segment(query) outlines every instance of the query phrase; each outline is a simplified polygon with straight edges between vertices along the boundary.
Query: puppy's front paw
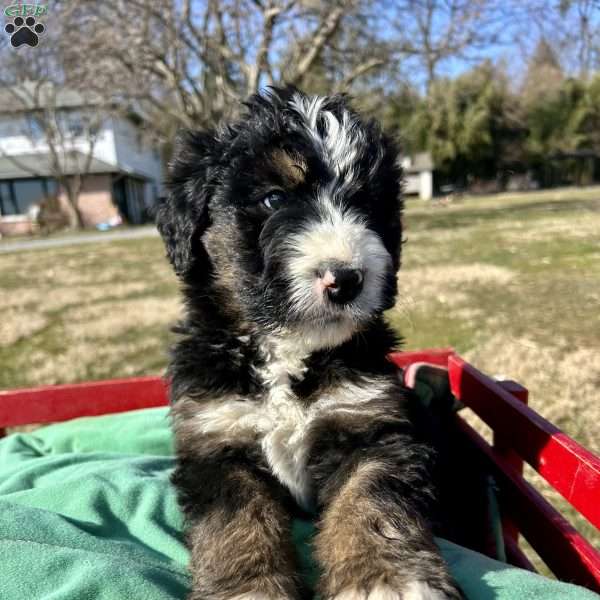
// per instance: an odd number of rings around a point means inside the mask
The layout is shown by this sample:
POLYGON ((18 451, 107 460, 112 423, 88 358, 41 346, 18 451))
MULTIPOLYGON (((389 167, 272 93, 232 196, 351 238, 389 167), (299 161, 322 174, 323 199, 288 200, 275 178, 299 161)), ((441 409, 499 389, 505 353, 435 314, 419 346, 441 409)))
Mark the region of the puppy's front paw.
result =
POLYGON ((401 596, 402 600, 448 600, 456 598, 458 596, 450 596, 439 590, 434 589, 427 583, 420 581, 413 581, 405 588, 401 596))
POLYGON ((246 593, 240 594, 229 598, 229 600, 274 600, 266 594, 259 592, 248 592, 246 593))
POLYGON ((229 600, 287 600, 287 598, 283 596, 278 597, 270 596, 267 594, 260 592, 249 592, 241 594, 229 598, 229 600))
POLYGON ((447 595, 442 591, 434 589, 425 582, 413 581, 401 590, 398 590, 388 585, 382 584, 374 586, 370 590, 353 588, 347 588, 332 598, 331 600, 453 600, 459 597, 447 595))

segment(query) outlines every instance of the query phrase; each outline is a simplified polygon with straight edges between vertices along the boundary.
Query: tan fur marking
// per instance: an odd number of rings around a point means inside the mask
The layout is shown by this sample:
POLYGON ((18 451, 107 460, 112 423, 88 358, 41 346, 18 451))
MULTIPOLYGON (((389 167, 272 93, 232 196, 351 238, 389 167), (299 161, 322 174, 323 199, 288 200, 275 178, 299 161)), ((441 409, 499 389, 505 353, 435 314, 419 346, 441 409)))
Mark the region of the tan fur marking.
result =
POLYGON ((225 473, 224 477, 230 481, 235 480, 251 493, 245 505, 233 514, 216 507, 192 527, 188 536, 191 549, 191 571, 194 577, 194 590, 201 590, 200 598, 210 597, 215 600, 228 600, 236 596, 245 595, 249 598, 260 597, 271 600, 293 598, 297 595, 294 582, 294 566, 293 551, 289 534, 289 517, 283 507, 275 501, 267 485, 242 468, 225 473))
POLYGON ((316 540, 317 555, 322 564, 352 561, 369 559, 370 547, 368 531, 372 528, 372 521, 380 513, 365 489, 382 470, 382 466, 375 462, 366 462, 359 465, 342 487, 325 512, 321 524, 321 531, 316 540))
POLYGON ((330 502, 323 515, 320 525, 320 531, 315 540, 316 554, 323 568, 320 589, 321 597, 336 600, 445 600, 459 596, 449 595, 430 586, 420 577, 420 571, 414 568, 419 562, 436 556, 434 548, 421 550, 419 555, 403 554, 402 546, 397 543, 403 540, 404 533, 396 526, 396 519, 402 514, 397 512, 392 516, 393 507, 382 507, 372 495, 372 484, 380 477, 389 477, 392 466, 375 460, 371 460, 358 465, 330 502))
POLYGON ((200 419, 203 415, 210 414, 210 408, 227 406, 223 400, 216 402, 201 402, 188 398, 182 398, 171 407, 171 414, 177 447, 188 453, 193 453, 195 448, 203 447, 207 444, 211 444, 216 449, 223 445, 229 444, 242 445, 255 442, 257 436, 256 431, 250 428, 236 427, 231 427, 229 431, 222 429, 214 429, 214 431, 203 431, 200 419))
POLYGON ((244 311, 239 299, 238 291, 241 274, 236 258, 235 248, 238 248, 241 242, 239 232, 233 221, 225 224, 219 223, 208 228, 202 236, 202 242, 208 253, 214 268, 213 274, 215 299, 223 312, 239 322, 241 327, 248 327, 244 317, 244 311))
POLYGON ((382 534, 388 520, 386 515, 373 499, 369 491, 370 484, 385 472, 386 468, 384 464, 372 461, 360 464, 341 488, 325 512, 321 524, 321 530, 315 541, 317 557, 324 568, 324 574, 321 584, 321 597, 331 598, 350 590, 363 590, 366 599, 369 590, 390 584, 398 589, 399 565, 385 558, 390 540, 382 534))
POLYGON ((278 149, 272 153, 271 158, 274 166, 281 175, 290 185, 295 186, 299 185, 305 181, 307 166, 305 160, 300 156, 293 156, 284 150, 278 149))

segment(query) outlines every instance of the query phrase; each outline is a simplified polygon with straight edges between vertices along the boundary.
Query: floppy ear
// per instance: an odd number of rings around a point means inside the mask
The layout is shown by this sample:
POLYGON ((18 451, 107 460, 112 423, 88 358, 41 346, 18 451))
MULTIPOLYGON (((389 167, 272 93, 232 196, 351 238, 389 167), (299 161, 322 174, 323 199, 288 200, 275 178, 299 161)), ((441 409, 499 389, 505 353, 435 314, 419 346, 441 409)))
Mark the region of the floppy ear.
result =
POLYGON ((159 205, 157 212, 157 226, 165 244, 168 257, 172 264, 177 275, 182 277, 189 273, 195 263, 199 253, 203 253, 200 244, 200 237, 209 224, 208 206, 214 184, 218 143, 214 134, 210 132, 185 132, 179 136, 176 142, 172 160, 168 169, 167 187, 169 191, 167 198, 159 205))
POLYGON ((382 154, 376 173, 376 179, 374 189, 375 197, 380 198, 383 222, 383 241, 386 248, 392 257, 394 273, 399 270, 401 261, 402 239, 402 221, 403 203, 402 190, 403 174, 399 159, 399 150, 397 144, 393 138, 380 131, 380 136, 382 154))

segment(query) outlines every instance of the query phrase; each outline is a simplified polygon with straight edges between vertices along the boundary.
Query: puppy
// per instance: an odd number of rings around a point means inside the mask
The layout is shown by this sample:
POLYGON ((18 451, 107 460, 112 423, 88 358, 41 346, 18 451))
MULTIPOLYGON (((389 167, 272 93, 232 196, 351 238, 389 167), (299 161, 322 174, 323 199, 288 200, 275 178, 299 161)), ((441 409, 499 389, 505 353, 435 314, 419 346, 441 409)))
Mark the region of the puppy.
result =
POLYGON ((186 133, 178 142, 170 168, 169 195, 157 213, 168 256, 182 283, 187 309, 170 365, 177 466, 172 479, 186 518, 194 600, 257 600, 290 599, 301 597, 290 531, 291 516, 297 507, 318 514, 318 532, 314 544, 321 571, 319 590, 322 597, 343 600, 434 600, 461 597, 433 541, 429 520, 434 494, 431 478, 432 449, 416 435, 407 395, 386 356, 397 343, 381 314, 394 304, 401 245, 401 176, 394 144, 373 121, 363 121, 342 96, 318 97, 285 87, 251 97, 240 120, 216 130, 186 133))

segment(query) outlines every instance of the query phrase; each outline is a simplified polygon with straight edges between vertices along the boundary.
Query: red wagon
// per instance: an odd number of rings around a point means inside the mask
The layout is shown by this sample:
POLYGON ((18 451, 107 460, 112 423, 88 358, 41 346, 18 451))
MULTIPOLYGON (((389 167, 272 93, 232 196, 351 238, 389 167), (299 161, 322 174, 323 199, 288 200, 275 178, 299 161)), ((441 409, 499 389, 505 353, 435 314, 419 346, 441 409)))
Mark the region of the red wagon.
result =
MULTIPOLYGON (((452 394, 493 430, 493 444, 489 444, 458 414, 455 418, 459 432, 485 462, 494 477, 499 490, 502 531, 508 562, 522 568, 535 570, 519 546, 520 535, 526 539, 558 579, 578 584, 600 592, 600 554, 523 476, 523 461, 527 462, 587 520, 600 530, 600 460, 527 406, 528 390, 514 382, 493 380, 480 372, 452 351, 447 349, 397 353, 389 357, 399 368, 407 369, 411 365, 423 362, 447 368, 452 394)), ((23 425, 64 421, 83 416, 92 416, 167 405, 167 384, 159 377, 135 378, 36 388, 0 392, 0 438, 5 432, 3 428, 23 425)))

